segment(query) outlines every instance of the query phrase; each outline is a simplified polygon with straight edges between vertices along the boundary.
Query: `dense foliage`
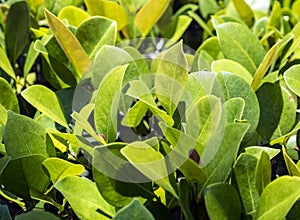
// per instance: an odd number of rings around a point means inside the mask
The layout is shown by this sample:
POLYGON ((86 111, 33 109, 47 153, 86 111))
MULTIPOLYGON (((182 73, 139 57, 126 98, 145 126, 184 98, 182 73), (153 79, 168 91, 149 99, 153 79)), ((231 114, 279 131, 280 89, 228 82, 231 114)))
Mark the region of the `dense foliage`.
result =
POLYGON ((209 219, 298 219, 300 212, 298 187, 300 183, 300 123, 297 111, 300 92, 300 0, 262 1, 226 0, 222 1, 206 0, 193 1, 149 0, 10 0, 0 3, 0 219, 102 219, 127 220, 184 219, 188 220, 209 219))

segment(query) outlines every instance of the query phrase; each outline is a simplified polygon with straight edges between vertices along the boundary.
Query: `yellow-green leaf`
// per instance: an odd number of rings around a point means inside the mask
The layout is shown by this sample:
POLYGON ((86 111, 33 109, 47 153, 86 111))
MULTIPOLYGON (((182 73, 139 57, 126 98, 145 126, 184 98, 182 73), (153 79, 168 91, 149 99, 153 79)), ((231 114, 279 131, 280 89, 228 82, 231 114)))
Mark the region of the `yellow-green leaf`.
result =
POLYGON ((40 85, 33 85, 22 92, 21 95, 32 105, 41 112, 59 124, 67 128, 68 128, 68 124, 66 120, 64 111, 61 103, 59 99, 54 92, 47 88, 47 87, 40 85))
POLYGON ((79 175, 83 173, 85 169, 83 165, 78 164, 74 164, 62 159, 58 158, 49 158, 44 161, 43 160, 43 165, 47 170, 48 171, 52 182, 55 183, 60 180, 68 176, 74 176, 79 175))
POLYGON ((85 70, 86 70, 90 63, 90 60, 88 56, 82 47, 79 42, 69 29, 54 15, 52 13, 45 9, 45 15, 47 19, 50 28, 57 41, 64 52, 71 62, 75 69, 79 77, 80 76, 81 76, 85 70))
POLYGON ((66 6, 59 12, 58 17, 58 18, 62 20, 63 19, 67 19, 69 24, 75 26, 75 27, 79 27, 82 22, 90 17, 88 13, 84 11, 84 10, 74 6, 66 6))
POLYGON ((118 4, 116 2, 104 0, 85 0, 85 3, 87 7, 88 11, 91 15, 98 15, 106 17, 116 21, 118 25, 118 30, 122 29, 127 25, 128 21, 127 15, 124 9, 118 4))
POLYGON ((159 1, 155 0, 149 0, 141 9, 137 14, 135 18, 135 24, 138 28, 142 34, 144 38, 149 32, 154 25, 159 19, 163 14, 167 8, 170 2, 170 0, 163 0, 159 1))

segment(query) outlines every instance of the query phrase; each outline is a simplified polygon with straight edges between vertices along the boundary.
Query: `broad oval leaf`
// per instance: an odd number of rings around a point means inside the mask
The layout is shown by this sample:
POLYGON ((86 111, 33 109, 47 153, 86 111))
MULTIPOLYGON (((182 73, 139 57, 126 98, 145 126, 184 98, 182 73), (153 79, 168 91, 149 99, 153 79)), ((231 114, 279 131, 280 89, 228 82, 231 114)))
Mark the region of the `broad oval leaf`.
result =
MULTIPOLYGON (((248 140, 252 135, 255 131, 259 122, 259 117, 260 113, 258 100, 255 94, 250 85, 245 82, 242 78, 233 74, 227 73, 223 73, 218 75, 219 82, 222 87, 222 94, 219 94, 218 88, 216 91, 218 97, 224 97, 225 101, 229 100, 229 99, 238 97, 243 98, 245 102, 245 106, 242 117, 242 120, 246 120, 250 123, 250 127, 244 139, 244 141, 248 140)), ((219 84, 215 84, 216 87, 219 84)))
POLYGON ((19 215, 18 215, 14 218, 17 220, 30 220, 35 219, 52 220, 57 220, 61 219, 50 212, 48 212, 41 210, 32 210, 32 211, 19 215))
POLYGON ((76 36, 86 53, 89 55, 90 59, 93 59, 96 55, 96 54, 102 46, 107 45, 113 45, 116 43, 117 31, 117 25, 115 21, 108 19, 104 17, 96 16, 95 16, 85 21, 80 25, 76 31, 76 36))
POLYGON ((0 103, 6 110, 9 110, 19 113, 19 105, 18 100, 13 90, 9 84, 4 78, 0 77, 0 92, 1 96, 0 103))
POLYGON ((32 105, 37 109, 56 122, 61 125, 68 129, 69 129, 68 124, 66 120, 64 111, 61 103, 59 99, 55 93, 46 87, 41 85, 33 85, 22 92, 21 95, 32 105))
POLYGON ((237 220, 241 219, 241 204, 239 196, 237 192, 233 186, 225 183, 218 183, 210 185, 205 189, 204 193, 205 205, 208 215, 211 220, 228 219, 233 220, 237 220))
POLYGON ((144 220, 155 220, 153 216, 149 210, 141 204, 141 203, 138 199, 134 199, 128 206, 126 206, 118 211, 116 215, 113 219, 114 220, 123 220, 127 219, 134 220, 140 220, 141 218, 144 220))
POLYGON ((9 12, 6 19, 5 38, 5 43, 8 57, 13 64, 15 63, 17 59, 23 51, 29 39, 30 27, 30 16, 29 9, 26 2, 24 1, 19 1, 15 3, 10 7, 9 12))
POLYGON ((82 9, 74 6, 66 6, 59 12, 58 17, 58 18, 62 20, 63 19, 67 19, 69 24, 75 26, 75 27, 79 27, 82 22, 90 17, 88 13, 82 9))
POLYGON ((127 15, 124 9, 120 5, 113 1, 99 0, 86 0, 84 1, 87 7, 88 11, 91 15, 98 15, 103 16, 116 21, 118 25, 118 30, 121 30, 127 25, 128 21, 127 15))
POLYGON ((159 1, 153 0, 148 0, 144 6, 140 9, 135 18, 134 22, 137 27, 142 34, 142 37, 146 37, 149 32, 155 24, 163 14, 169 5, 170 4, 170 0, 163 0, 159 1))
POLYGON ((90 63, 90 60, 77 39, 69 29, 54 15, 50 12, 45 9, 45 14, 50 28, 61 48, 69 59, 72 64, 74 67, 78 75, 78 77, 82 75, 87 69, 90 63))
POLYGON ((142 173, 151 180, 163 188, 171 193, 174 197, 178 198, 178 196, 171 184, 168 177, 169 173, 166 165, 164 157, 161 153, 157 151, 145 142, 134 142, 127 145, 123 148, 121 150, 122 155, 135 167, 142 173))
POLYGON ((268 140, 273 140, 288 134, 293 127, 295 122, 296 116, 296 104, 295 99, 291 98, 291 94, 284 88, 277 84, 265 83, 258 89, 257 94, 258 100, 260 104, 260 110, 261 114, 257 130, 260 135, 264 138, 268 140))
POLYGON ((300 65, 293 65, 293 66, 288 69, 288 70, 284 72, 284 79, 290 90, 291 89, 299 98, 300 96, 300 73, 299 75, 300 69, 300 65))
POLYGON ((264 57, 266 52, 262 45, 257 38, 251 31, 248 27, 243 25, 235 22, 228 22, 218 25, 216 28, 219 42, 220 46, 225 58, 233 60, 241 64, 253 75, 260 64, 264 57))
POLYGON ((43 155, 44 157, 48 157, 46 142, 46 137, 45 130, 40 124, 29 118, 25 116, 21 115, 8 111, 8 117, 7 122, 4 133, 4 141, 7 154, 12 157, 12 159, 35 155, 43 155))
POLYGON ((248 70, 239 63, 235 61, 227 59, 220 59, 222 60, 217 60, 212 62, 212 71, 217 72, 215 73, 224 72, 229 72, 239 76, 242 78, 243 78, 250 86, 253 79, 252 75, 250 74, 248 70))
POLYGON ((256 215, 254 219, 257 220, 282 219, 284 219, 295 202, 299 199, 300 195, 300 191, 299 187, 300 181, 300 177, 282 176, 271 182, 262 193, 260 201, 258 206, 256 215))
POLYGON ((29 191, 34 190, 40 193, 44 193, 50 183, 49 179, 42 168, 42 162, 47 158, 42 155, 32 155, 30 156, 26 156, 16 159, 10 161, 1 174, 0 179, 1 184, 4 185, 7 190, 24 199, 31 200, 29 191))
POLYGON ((79 175, 83 173, 85 169, 83 165, 78 164, 74 164, 62 159, 58 158, 48 158, 43 162, 43 166, 46 168, 53 183, 54 184, 58 181, 68 176, 74 176, 79 175))
POLYGON ((68 176, 55 183, 54 187, 63 194, 65 198, 70 204, 72 208, 76 214, 80 219, 96 219, 107 220, 114 216, 115 212, 114 207, 107 203, 101 195, 98 190, 96 186, 92 181, 88 179, 75 176, 68 176))
POLYGON ((99 133, 104 135, 108 143, 115 141, 117 133, 117 121, 118 107, 124 74, 128 66, 129 65, 122 65, 124 66, 119 66, 113 69, 107 73, 101 82, 100 87, 99 85, 98 93, 95 100, 95 125, 98 132, 99 133))

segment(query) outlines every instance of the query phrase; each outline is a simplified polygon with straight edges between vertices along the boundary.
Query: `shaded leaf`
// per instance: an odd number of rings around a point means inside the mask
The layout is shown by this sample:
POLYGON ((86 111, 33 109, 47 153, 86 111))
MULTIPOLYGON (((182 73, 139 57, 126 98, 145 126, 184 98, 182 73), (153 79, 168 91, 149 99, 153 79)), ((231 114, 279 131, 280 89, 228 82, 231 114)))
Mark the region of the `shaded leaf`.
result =
POLYGON ((33 155, 31 156, 26 156, 16 159, 10 161, 1 174, 0 179, 1 184, 9 191, 18 196, 24 199, 30 200, 29 190, 32 189, 43 194, 49 185, 50 181, 48 177, 42 168, 42 163, 47 157, 40 155, 33 155))
POLYGON ((142 173, 157 184, 163 188, 171 193, 174 197, 178 197, 176 192, 172 186, 169 180, 168 175, 170 174, 165 163, 164 156, 159 152, 154 149, 149 145, 143 142, 134 142, 127 145, 123 148, 121 150, 122 155, 125 156, 128 161, 142 173))
POLYGON ((9 210, 7 205, 1 205, 0 208, 0 219, 3 220, 10 220, 12 219, 10 215, 9 210))
POLYGON ((30 23, 30 18, 29 9, 26 2, 24 1, 18 1, 11 6, 8 13, 5 24, 6 24, 5 33, 5 42, 7 54, 9 59, 14 65, 17 59, 23 51, 29 39, 30 23))
POLYGON ((52 220, 59 220, 60 218, 49 212, 47 212, 40 210, 32 210, 32 211, 19 215, 18 215, 14 218, 17 220, 30 220, 35 219, 52 220))
POLYGON ((233 186, 228 184, 222 183, 218 183, 210 185, 205 189, 204 193, 205 205, 208 215, 211 220, 228 219, 233 220, 237 220, 241 219, 241 204, 239 196, 237 192, 233 186))

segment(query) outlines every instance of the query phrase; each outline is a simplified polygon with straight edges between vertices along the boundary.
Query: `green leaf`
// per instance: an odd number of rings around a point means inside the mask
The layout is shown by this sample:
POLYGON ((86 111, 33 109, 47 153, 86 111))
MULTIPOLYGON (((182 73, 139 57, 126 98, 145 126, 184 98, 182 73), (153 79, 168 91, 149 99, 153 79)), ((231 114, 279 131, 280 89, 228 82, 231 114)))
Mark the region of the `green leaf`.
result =
POLYGON ((209 15, 214 14, 220 9, 220 6, 218 5, 216 1, 212 0, 199 0, 199 3, 200 11, 203 17, 207 19, 209 15))
POLYGON ((143 142, 134 142, 127 145, 123 148, 121 150, 122 155, 125 156, 128 161, 142 173, 151 180, 163 188, 171 193, 174 197, 178 197, 176 192, 172 186, 168 178, 169 173, 163 155, 159 152, 154 149, 149 145, 143 142))
POLYGON ((160 18, 162 16, 169 5, 170 4, 170 0, 162 0, 158 2, 159 1, 153 0, 148 0, 138 12, 135 17, 134 23, 135 25, 139 30, 142 34, 142 37, 146 37, 149 32, 155 24, 160 18))
POLYGON ((300 177, 282 176, 271 182, 266 188, 262 194, 260 201, 258 206, 256 215, 254 219, 257 220, 282 219, 284 219, 295 202, 299 199, 300 193, 299 185, 300 183, 300 177))
POLYGON ((181 41, 167 50, 159 54, 153 61, 151 65, 151 71, 156 73, 155 80, 155 92, 161 104, 165 108, 169 115, 173 115, 173 114, 184 91, 184 88, 188 80, 188 64, 185 56, 183 52, 182 41, 181 41))
POLYGON ((225 101, 234 98, 238 97, 243 98, 245 102, 245 106, 242 117, 242 120, 246 120, 251 125, 244 139, 244 141, 248 140, 252 136, 256 129, 259 121, 259 117, 260 113, 259 108, 259 104, 256 96, 250 85, 246 83, 243 79, 233 74, 226 73, 222 73, 217 75, 219 81, 215 81, 215 87, 212 93, 218 97, 224 97, 225 101), (218 91, 218 86, 222 86, 222 92, 218 91))
POLYGON ((227 124, 236 122, 238 120, 242 120, 242 116, 244 111, 245 105, 245 100, 239 97, 235 97, 237 98, 232 98, 225 102, 224 104, 225 112, 226 122, 227 124))
POLYGON ((155 220, 153 216, 148 209, 144 207, 138 199, 134 199, 128 206, 126 206, 118 211, 116 215, 113 219, 114 220, 125 220, 123 219, 138 220, 142 219, 145 220, 155 220))
POLYGON ((232 165, 235 160, 241 142, 249 127, 249 124, 245 123, 239 123, 237 124, 230 124, 226 126, 222 139, 222 143, 216 143, 220 146, 214 146, 215 143, 211 143, 212 146, 207 146, 201 158, 201 162, 203 162, 202 168, 207 177, 204 184, 201 189, 200 193, 202 192, 203 188, 211 184, 219 182, 224 182, 228 177, 232 169, 232 165), (213 157, 210 152, 212 147, 217 148, 217 150, 213 157))
MULTIPOLYGON (((93 68, 92 73, 93 71, 92 81, 95 88, 99 88, 100 83, 108 72, 120 65, 125 65, 125 64, 129 65, 128 70, 134 60, 133 59, 127 52, 120 48, 112 46, 106 45, 102 47, 96 55, 93 65, 93 68)), ((121 83, 125 80, 123 79, 122 78, 121 83)), ((126 73, 125 75, 126 77, 127 79, 126 73)))
POLYGON ((32 105, 37 109, 50 118, 59 124, 63 126, 68 129, 68 125, 62 105, 59 99, 55 93, 46 87, 41 85, 33 85, 28 88, 21 93, 22 96, 32 105))
POLYGON ((256 37, 251 31, 250 29, 243 25, 235 22, 226 22, 226 23, 218 25, 216 29, 221 49, 225 57, 226 58, 237 62, 244 66, 253 76, 264 57, 266 52, 262 45, 256 37))
POLYGON ((86 0, 84 1, 87 7, 88 11, 91 15, 98 15, 103 16, 116 21, 118 25, 118 30, 122 30, 127 25, 128 21, 127 15, 123 8, 118 4, 117 3, 112 1, 98 0, 86 0))
POLYGON ((16 159, 10 161, 1 174, 0 179, 1 184, 9 191, 14 194, 24 199, 30 200, 29 190, 34 190, 41 193, 44 193, 50 183, 49 179, 42 168, 42 163, 47 157, 40 155, 33 155, 31 156, 26 156, 16 159))
POLYGON ((121 123, 123 126, 133 127, 137 127, 141 122, 145 116, 148 110, 148 106, 143 102, 142 101, 138 101, 133 107, 129 109, 129 110, 125 115, 122 120, 121 123))
POLYGON ((0 208, 0 219, 3 220, 10 220, 12 219, 10 215, 9 210, 7 205, 1 205, 0 208))
POLYGON ((150 199, 154 197, 154 193, 152 187, 152 182, 136 170, 126 159, 120 152, 120 149, 127 145, 124 143, 115 143, 117 142, 106 145, 99 146, 94 149, 93 170, 93 176, 97 186, 101 194, 106 201, 118 208, 121 208, 128 204, 132 201, 133 197, 139 197, 140 200, 146 200, 142 198, 150 199))
POLYGON ((213 71, 217 73, 222 72, 227 72, 232 73, 242 78, 243 78, 250 86, 253 79, 252 75, 250 74, 248 70, 239 63, 235 61, 227 59, 220 59, 222 60, 217 60, 212 62, 212 67, 211 65, 212 71, 213 71))
MULTIPOLYGON (((197 142, 201 143, 202 147, 205 147, 210 138, 216 133, 220 125, 221 121, 221 100, 217 97, 210 95, 202 97, 194 103, 188 107, 186 114, 186 133, 192 137, 197 138, 197 142)), ((203 149, 195 148, 198 152, 202 155, 203 149)), ((195 145, 190 147, 196 147, 195 145)))
POLYGON ((294 125, 296 117, 296 104, 294 100, 290 98, 291 94, 284 88, 277 84, 265 83, 258 89, 257 94, 258 100, 260 104, 260 111, 261 113, 259 123, 257 130, 260 135, 264 138, 268 140, 273 140, 283 136, 290 132, 294 125))
POLYGON ((234 0, 232 1, 241 19, 246 23, 248 27, 252 27, 253 24, 255 19, 254 18, 254 14, 253 12, 247 3, 243 0, 234 0))
POLYGON ((180 40, 180 39, 191 23, 193 19, 188 16, 184 15, 179 15, 181 16, 178 16, 174 33, 173 34, 167 43, 166 43, 165 47, 167 48, 169 47, 180 40))
POLYGON ((54 15, 50 12, 45 9, 45 15, 47 19, 50 28, 61 48, 69 59, 70 61, 74 67, 79 78, 85 71, 86 71, 90 63, 89 57, 88 56, 85 52, 81 46, 79 42, 70 30, 54 15))
POLYGON ((297 166, 289 156, 286 151, 285 147, 283 146, 282 145, 282 150, 283 156, 286 166, 286 167, 288 171, 291 176, 299 176, 300 178, 300 170, 297 166))
POLYGON ((190 187, 187 180, 183 178, 182 177, 179 181, 179 187, 178 185, 179 191, 179 202, 181 206, 181 208, 186 220, 194 220, 194 218, 191 211, 190 204, 191 198, 190 187))
POLYGON ((47 170, 49 174, 50 178, 54 185, 57 181, 58 181, 68 176, 74 176, 79 175, 83 173, 85 169, 83 165, 78 164, 74 164, 62 159, 58 158, 47 158, 43 163, 43 165, 47 170))
POLYGON ((65 19, 69 20, 68 21, 68 24, 72 25, 76 27, 79 27, 81 23, 90 17, 88 13, 82 9, 74 6, 67 6, 60 10, 60 11, 58 15, 58 18, 62 20, 65 19))
POLYGON ((233 220, 237 220, 241 219, 241 204, 239 196, 237 192, 233 186, 225 183, 218 183, 210 185, 205 189, 204 194, 205 204, 208 215, 211 220, 228 219, 233 220))
POLYGON ((19 215, 18 215, 14 218, 17 220, 30 220, 35 219, 52 220, 59 220, 60 218, 49 212, 46 212, 42 210, 32 210, 32 211, 19 215))
POLYGON ((291 89, 299 98, 300 96, 300 77, 299 73, 300 69, 300 65, 298 64, 299 65, 294 65, 288 69, 288 70, 284 72, 284 79, 290 90, 291 89))
POLYGON ((122 85, 123 77, 128 65, 122 65, 124 66, 119 66, 113 69, 105 75, 104 79, 101 82, 95 102, 95 125, 98 132, 99 133, 104 135, 108 143, 115 141, 117 133, 117 121, 118 107, 122 85))
POLYGON ((11 110, 17 113, 19 113, 19 105, 18 100, 15 94, 15 93, 9 84, 4 78, 0 77, 0 89, 1 97, 0 102, 1 106, 5 108, 7 110, 11 110))
POLYGON ((80 219, 104 219, 102 220, 110 219, 115 213, 114 207, 108 204, 103 198, 97 189, 96 185, 92 181, 88 179, 75 176, 68 176, 55 183, 54 187, 62 193, 65 198, 70 204, 72 208, 76 214, 80 219), (96 210, 100 210, 103 214, 102 214, 96 210))
POLYGON ((267 73, 268 70, 273 62, 274 62, 278 55, 279 47, 279 43, 281 42, 279 42, 272 46, 272 47, 267 53, 264 58, 262 62, 259 66, 253 78, 252 84, 251 85, 254 91, 256 91, 260 86, 263 78, 267 73))
POLYGON ((262 193, 264 189, 271 180, 271 164, 268 156, 266 152, 260 151, 259 153, 255 154, 242 153, 238 158, 234 165, 234 172, 235 176, 243 203, 246 214, 254 216, 256 212, 260 194, 262 193))
POLYGON ((268 155, 270 159, 273 159, 279 152, 280 154, 280 150, 278 149, 271 148, 267 147, 257 146, 253 146, 245 148, 245 152, 249 154, 256 155, 260 155, 260 154, 261 151, 265 151, 268 155))
POLYGON ((4 49, 0 46, 0 58, 1 56, 0 63, 0 68, 11 77, 14 79, 16 78, 16 76, 13 68, 10 62, 4 49))
POLYGON ((108 19, 104 17, 94 16, 84 22, 80 25, 76 31, 76 36, 83 48, 90 58, 92 60, 96 55, 96 54, 102 46, 107 45, 113 45, 116 43, 117 31, 117 25, 115 21, 108 19), (89 34, 86 33, 88 32, 89 34))
POLYGON ((154 99, 154 98, 151 93, 152 93, 147 87, 147 86, 143 81, 139 80, 134 80, 130 82, 130 87, 127 92, 126 95, 130 96, 136 99, 137 99, 147 106, 152 113, 160 120, 164 121, 167 125, 173 126, 174 122, 174 121, 171 116, 170 116, 164 111, 158 108, 154 99))
POLYGON ((9 12, 6 19, 5 38, 5 42, 7 54, 12 64, 15 64, 16 61, 23 51, 29 39, 30 23, 30 18, 29 9, 26 2, 24 1, 19 1, 15 3, 10 7, 9 12))
POLYGON ((12 159, 18 158, 35 155, 43 155, 44 157, 48 157, 47 149, 46 144, 46 138, 45 129, 35 121, 25 116, 13 113, 14 112, 9 111, 8 114, 7 124, 6 125, 4 135, 4 141, 7 154, 12 157, 12 159))

